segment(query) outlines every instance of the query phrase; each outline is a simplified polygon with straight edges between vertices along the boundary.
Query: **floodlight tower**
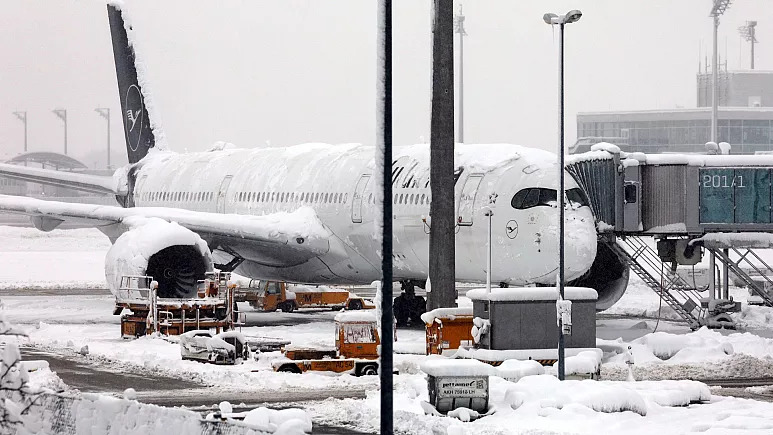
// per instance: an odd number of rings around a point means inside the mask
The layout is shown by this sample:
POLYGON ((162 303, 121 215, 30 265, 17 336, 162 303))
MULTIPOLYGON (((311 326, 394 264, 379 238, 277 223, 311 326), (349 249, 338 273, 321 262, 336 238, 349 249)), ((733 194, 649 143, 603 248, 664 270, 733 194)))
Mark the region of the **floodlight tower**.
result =
POLYGON ((718 83, 717 45, 719 21, 719 17, 724 14, 730 5, 731 0, 713 0, 713 5, 710 14, 713 18, 713 43, 712 66, 712 104, 711 141, 717 144, 718 140, 718 83))
POLYGON ((67 155, 67 109, 55 109, 51 111, 57 116, 57 117, 63 121, 64 129, 64 154, 67 155))
POLYGON ((756 39, 756 33, 755 29, 758 21, 746 21, 745 25, 738 28, 740 34, 746 41, 750 42, 751 48, 750 65, 752 70, 754 70, 754 45, 758 42, 756 39))
POLYGON ((24 125, 24 152, 26 153, 28 150, 28 146, 27 123, 27 112, 25 111, 14 111, 13 113, 24 125))
POLYGON ((110 108, 96 108, 95 111, 101 116, 106 119, 107 123, 107 168, 110 169, 111 165, 110 134, 110 108))
POLYGON ((458 67, 459 73, 459 118, 457 143, 464 143, 464 106, 463 77, 463 67, 464 63, 463 54, 463 44, 464 38, 467 34, 464 27, 464 23, 465 17, 462 10, 462 5, 460 4, 458 13, 454 18, 455 33, 459 34, 459 63, 458 67))
MULTIPOLYGON (((559 141, 557 154, 559 163, 557 167, 559 183, 558 194, 558 224, 559 240, 558 277, 559 299, 563 302, 565 294, 564 283, 565 279, 564 266, 565 255, 564 248, 564 237, 565 233, 564 222, 564 203, 565 191, 564 170, 565 166, 564 161, 565 148, 564 141, 564 26, 576 22, 582 17, 582 12, 578 10, 572 10, 564 15, 549 13, 544 14, 543 19, 545 23, 552 26, 559 25, 559 38, 558 63, 559 81, 558 85, 559 91, 559 141)), ((563 325, 562 317, 558 317, 559 336, 558 345, 558 380, 565 380, 565 349, 563 325)))

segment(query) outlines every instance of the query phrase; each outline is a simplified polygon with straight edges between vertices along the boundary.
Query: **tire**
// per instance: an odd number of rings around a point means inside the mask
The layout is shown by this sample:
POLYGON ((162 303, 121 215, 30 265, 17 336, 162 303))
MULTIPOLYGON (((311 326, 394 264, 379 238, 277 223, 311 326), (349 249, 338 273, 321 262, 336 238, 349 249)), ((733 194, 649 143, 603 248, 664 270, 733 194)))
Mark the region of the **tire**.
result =
POLYGON ((278 372, 293 373, 298 374, 302 373, 301 371, 296 365, 292 364, 285 364, 281 366, 280 367, 277 371, 278 372))
POLYGON ((363 309, 363 304, 361 300, 360 300, 354 299, 356 300, 351 300, 349 303, 348 309, 351 310, 359 310, 363 309))
POLYGON ((292 301, 282 302, 280 309, 284 312, 287 313, 293 312, 295 309, 295 303, 292 301))
POLYGON ((369 376, 378 375, 378 368, 376 364, 369 364, 362 366, 360 370, 360 376, 369 376))

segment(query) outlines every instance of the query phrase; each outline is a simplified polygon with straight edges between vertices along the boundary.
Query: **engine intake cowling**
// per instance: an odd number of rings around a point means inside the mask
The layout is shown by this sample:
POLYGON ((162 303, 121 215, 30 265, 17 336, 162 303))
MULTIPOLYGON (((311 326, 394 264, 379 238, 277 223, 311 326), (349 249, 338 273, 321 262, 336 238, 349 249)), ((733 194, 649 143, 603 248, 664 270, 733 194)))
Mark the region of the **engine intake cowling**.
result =
POLYGON ((153 218, 144 218, 129 222, 130 229, 118 237, 106 256, 106 279, 112 293, 118 295, 122 276, 151 276, 158 284, 158 296, 162 298, 188 298, 195 297, 197 280, 204 280, 206 272, 212 272, 214 268, 211 252, 205 241, 197 234, 175 223, 153 218))

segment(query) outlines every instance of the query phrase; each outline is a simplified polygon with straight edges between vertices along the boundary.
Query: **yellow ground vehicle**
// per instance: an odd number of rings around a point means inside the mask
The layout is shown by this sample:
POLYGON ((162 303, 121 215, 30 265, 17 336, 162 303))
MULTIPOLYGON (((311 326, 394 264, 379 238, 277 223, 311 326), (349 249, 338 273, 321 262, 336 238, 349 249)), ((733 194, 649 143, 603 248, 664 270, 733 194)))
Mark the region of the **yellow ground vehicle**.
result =
POLYGON ((344 311, 335 316, 336 332, 336 350, 331 349, 309 348, 286 348, 284 352, 286 359, 276 361, 272 365, 275 371, 302 373, 306 371, 327 371, 339 373, 349 373, 357 376, 377 374, 379 365, 378 360, 378 347, 380 343, 375 314, 366 311, 348 312, 344 311))
POLYGON ((335 289, 327 287, 318 287, 288 284, 284 282, 260 280, 253 280, 247 288, 236 290, 235 297, 237 302, 249 302, 252 307, 265 311, 274 311, 278 309, 284 312, 291 312, 298 308, 325 308, 357 310, 367 308, 375 308, 372 303, 345 290, 335 289))

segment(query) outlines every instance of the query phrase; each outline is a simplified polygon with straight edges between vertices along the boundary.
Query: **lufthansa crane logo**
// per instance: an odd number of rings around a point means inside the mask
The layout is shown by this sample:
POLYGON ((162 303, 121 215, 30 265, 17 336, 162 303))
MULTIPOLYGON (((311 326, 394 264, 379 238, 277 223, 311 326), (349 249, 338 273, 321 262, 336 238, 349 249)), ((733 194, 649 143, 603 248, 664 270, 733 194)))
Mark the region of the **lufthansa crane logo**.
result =
POLYGON ((127 141, 131 150, 135 152, 138 150, 141 138, 144 120, 144 104, 141 92, 137 85, 133 84, 127 90, 125 102, 126 112, 126 120, 125 124, 126 128, 127 141))
POLYGON ((518 231, 518 225, 516 221, 515 220, 511 220, 507 222, 506 227, 506 233, 508 237, 508 238, 513 239, 517 237, 518 231))

